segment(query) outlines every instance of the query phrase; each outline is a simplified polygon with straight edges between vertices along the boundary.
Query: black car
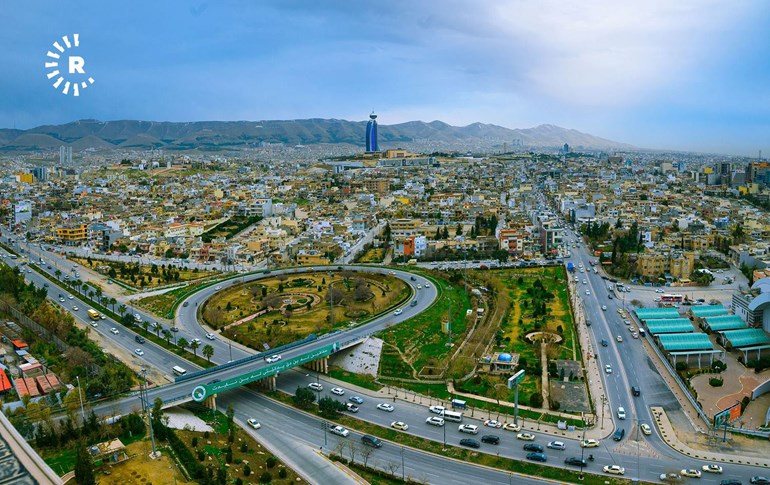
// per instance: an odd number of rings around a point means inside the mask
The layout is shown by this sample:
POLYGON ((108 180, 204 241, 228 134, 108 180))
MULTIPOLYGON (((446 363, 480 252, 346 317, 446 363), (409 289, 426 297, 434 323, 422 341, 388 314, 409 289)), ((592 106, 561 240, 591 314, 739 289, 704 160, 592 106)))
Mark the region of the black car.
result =
POLYGON ((500 440, 499 436, 493 435, 483 435, 481 439, 482 442, 485 443, 497 445, 499 444, 500 440))
POLYGON ((612 294, 608 294, 608 299, 612 300, 613 298, 612 294))
POLYGON ((411 281, 416 281, 416 277, 412 276, 410 278, 411 281))
POLYGON ((541 445, 530 443, 523 445, 524 452, 525 451, 541 453, 545 450, 544 449, 541 445))
POLYGON ((608 345, 608 341, 606 339, 602 339, 601 342, 601 344, 603 347, 607 347, 608 345))
POLYGON ((214 379, 210 381, 207 384, 209 385, 221 382, 221 379, 214 379))
POLYGON ((139 335, 136 335, 135 337, 135 341, 138 343, 142 344, 145 343, 145 338, 139 335))
POLYGON ((527 453, 526 458, 530 460, 542 462, 546 462, 547 461, 547 457, 544 453, 534 452, 530 452, 532 453, 527 453))
POLYGON ((752 484, 763 485, 770 485, 770 479, 767 478, 762 476, 753 476, 750 480, 751 485, 752 484))
POLYGON ((742 485, 742 483, 740 480, 732 479, 725 479, 720 482, 720 485, 742 485))
POLYGON ((373 447, 378 448, 382 447, 382 442, 379 438, 369 435, 363 435, 361 438, 362 443, 365 445, 373 447))
POLYGON ((579 457, 568 457, 570 458, 565 459, 565 464, 576 466, 580 466, 585 467, 587 466, 587 461, 583 459, 577 458, 579 457))
POLYGON ((635 396, 640 396, 641 392, 641 391, 639 386, 632 386, 631 391, 632 389, 632 395, 635 396))
POLYGON ((176 326, 170 328, 170 331, 174 332, 178 332, 179 330, 176 326))
POLYGON ((625 430, 622 428, 616 430, 612 436, 613 441, 621 441, 623 438, 625 434, 625 430))
POLYGON ((466 438, 460 440, 460 445, 469 447, 474 448, 480 448, 480 442, 474 439, 466 438))

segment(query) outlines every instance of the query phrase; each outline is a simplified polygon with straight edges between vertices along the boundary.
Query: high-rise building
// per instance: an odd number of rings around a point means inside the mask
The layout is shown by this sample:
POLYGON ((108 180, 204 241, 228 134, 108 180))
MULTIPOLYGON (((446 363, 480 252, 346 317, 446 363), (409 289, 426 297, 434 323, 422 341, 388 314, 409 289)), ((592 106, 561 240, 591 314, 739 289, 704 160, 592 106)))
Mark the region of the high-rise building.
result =
POLYGON ((72 161, 72 147, 60 146, 60 165, 71 165, 72 161))
POLYGON ((377 133, 377 120, 376 122, 377 114, 372 113, 366 127, 366 152, 369 153, 379 151, 377 133))
POLYGON ((46 167, 34 167, 31 171, 32 174, 38 182, 43 182, 47 181, 48 177, 48 168, 46 167))

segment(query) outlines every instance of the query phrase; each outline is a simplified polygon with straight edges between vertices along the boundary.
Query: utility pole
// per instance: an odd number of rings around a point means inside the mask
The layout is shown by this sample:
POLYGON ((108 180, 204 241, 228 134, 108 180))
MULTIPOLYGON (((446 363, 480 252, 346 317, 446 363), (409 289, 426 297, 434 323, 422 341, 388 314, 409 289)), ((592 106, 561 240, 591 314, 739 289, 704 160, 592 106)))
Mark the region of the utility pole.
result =
MULTIPOLYGON (((158 456, 158 452, 156 450, 156 445, 154 439, 154 434, 152 424, 152 419, 151 412, 148 401, 146 405, 151 438, 152 450, 151 457, 154 458, 158 456)), ((143 371, 143 378, 145 389, 147 384, 146 379, 146 374, 147 370, 146 367, 143 371)), ((145 400, 146 398, 146 391, 145 393, 145 400)))
POLYGON ((82 390, 80 385, 79 376, 76 377, 78 383, 78 387, 80 402, 81 412, 84 425, 86 420, 86 419, 84 411, 83 399, 82 394, 82 390))

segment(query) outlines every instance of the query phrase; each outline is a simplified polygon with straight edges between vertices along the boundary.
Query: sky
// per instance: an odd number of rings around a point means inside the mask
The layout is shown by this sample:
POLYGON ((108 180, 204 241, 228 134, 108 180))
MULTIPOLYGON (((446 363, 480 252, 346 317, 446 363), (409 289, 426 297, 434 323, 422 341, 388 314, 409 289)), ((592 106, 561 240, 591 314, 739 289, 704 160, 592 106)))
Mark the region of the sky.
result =
POLYGON ((591 0, 407 0, 369 1, 293 0, 147 1, 113 2, 0 0, 0 128, 28 128, 83 119, 174 121, 333 118, 364 121, 374 109, 381 124, 439 120, 458 126, 482 121, 516 129, 553 124, 645 148, 756 155, 759 149, 770 155, 770 34, 770 2, 733 0, 647 0, 643 1, 591 0), (60 57, 67 80, 82 81, 91 77, 96 81, 76 97, 55 89, 45 66, 53 43, 77 33, 81 42, 60 57), (83 58, 85 74, 67 72, 64 55, 83 58))

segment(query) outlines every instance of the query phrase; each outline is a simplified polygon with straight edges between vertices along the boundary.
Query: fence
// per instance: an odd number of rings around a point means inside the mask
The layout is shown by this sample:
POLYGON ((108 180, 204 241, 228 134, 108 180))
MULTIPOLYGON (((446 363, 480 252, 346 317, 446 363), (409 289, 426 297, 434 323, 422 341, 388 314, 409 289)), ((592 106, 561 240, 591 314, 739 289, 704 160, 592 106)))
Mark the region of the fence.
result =
POLYGON ((67 351, 70 347, 70 345, 60 339, 47 329, 28 317, 19 310, 3 301, 0 301, 0 311, 8 314, 14 317, 20 324, 39 336, 43 339, 52 343, 62 352, 67 351))

